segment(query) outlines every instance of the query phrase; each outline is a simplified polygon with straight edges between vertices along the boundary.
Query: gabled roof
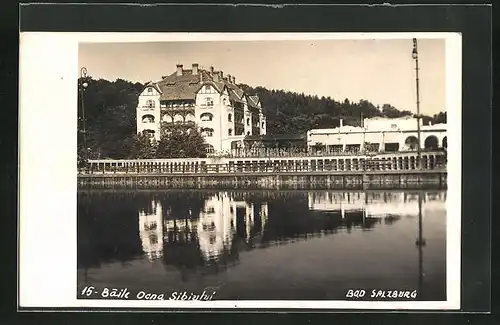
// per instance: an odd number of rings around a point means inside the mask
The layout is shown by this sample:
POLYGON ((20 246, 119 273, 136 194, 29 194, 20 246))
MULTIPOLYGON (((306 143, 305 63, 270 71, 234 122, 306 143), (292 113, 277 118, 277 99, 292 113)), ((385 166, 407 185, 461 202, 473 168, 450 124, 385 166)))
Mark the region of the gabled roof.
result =
POLYGON ((246 96, 249 98, 249 102, 248 102, 250 106, 257 107, 258 107, 258 104, 260 100, 258 96, 254 95, 252 96, 246 96))
POLYGON ((154 88, 161 94, 162 92, 158 84, 159 83, 148 81, 150 82, 147 82, 144 86, 141 91, 141 93, 146 89, 149 87, 153 87, 154 88))
POLYGON ((210 85, 212 86, 221 94, 225 87, 226 86, 222 83, 221 83, 209 80, 207 80, 200 83, 196 92, 196 93, 205 85, 210 85))
POLYGON ((229 96, 230 100, 237 102, 243 103, 242 98, 239 96, 237 94, 233 89, 228 89, 229 93, 229 96))

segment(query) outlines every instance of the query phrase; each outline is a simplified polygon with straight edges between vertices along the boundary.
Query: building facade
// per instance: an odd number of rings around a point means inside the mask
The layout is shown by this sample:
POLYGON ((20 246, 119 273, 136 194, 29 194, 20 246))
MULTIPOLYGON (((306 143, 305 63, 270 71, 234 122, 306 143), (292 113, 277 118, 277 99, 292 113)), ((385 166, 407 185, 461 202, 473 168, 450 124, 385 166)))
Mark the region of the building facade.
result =
POLYGON ((170 125, 180 124, 188 127, 197 126, 205 139, 208 152, 222 152, 243 146, 243 139, 247 136, 266 134, 266 118, 263 113, 261 102, 258 96, 246 94, 236 83, 236 77, 229 75, 225 76, 223 71, 215 71, 213 67, 208 70, 199 68, 199 64, 193 63, 191 69, 183 69, 183 65, 178 64, 175 72, 167 76, 162 77, 160 81, 147 83, 138 98, 137 115, 137 133, 143 132, 159 141, 161 138, 162 130, 170 125))
MULTIPOLYGON (((308 149, 313 150, 325 150, 328 152, 354 152, 358 151, 385 152, 410 151, 417 150, 418 146, 418 134, 417 119, 412 117, 390 118, 375 117, 377 118, 364 119, 362 127, 343 125, 341 121, 340 127, 329 129, 315 129, 308 131, 307 136, 308 149)), ((433 150, 443 148, 447 148, 447 124, 423 125, 420 119, 420 149, 433 150)))

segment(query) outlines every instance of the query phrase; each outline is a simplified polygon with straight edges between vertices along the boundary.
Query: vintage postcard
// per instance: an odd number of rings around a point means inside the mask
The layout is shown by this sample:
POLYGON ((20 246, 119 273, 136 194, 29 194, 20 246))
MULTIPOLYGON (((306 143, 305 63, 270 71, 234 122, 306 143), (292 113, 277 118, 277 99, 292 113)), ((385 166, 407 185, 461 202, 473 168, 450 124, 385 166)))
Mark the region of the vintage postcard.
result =
POLYGON ((20 307, 85 307, 175 309, 459 310, 460 306, 461 231, 461 35, 456 33, 21 33, 20 79, 21 163, 20 265, 40 265, 36 273, 25 267, 20 269, 20 307), (43 271, 43 265, 58 265, 58 274, 43 271), (59 250, 46 253, 47 242, 57 243, 59 250), (43 57, 44 65, 37 64, 33 57, 43 57), (41 132, 42 121, 52 127, 41 132))

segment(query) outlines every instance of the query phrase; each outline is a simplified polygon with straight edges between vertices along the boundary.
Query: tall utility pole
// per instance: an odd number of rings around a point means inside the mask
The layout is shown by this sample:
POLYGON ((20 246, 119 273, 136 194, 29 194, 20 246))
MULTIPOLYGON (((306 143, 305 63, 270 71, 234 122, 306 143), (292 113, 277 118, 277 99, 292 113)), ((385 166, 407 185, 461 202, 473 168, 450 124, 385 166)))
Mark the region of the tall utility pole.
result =
POLYGON ((80 87, 81 97, 82 117, 82 121, 83 125, 82 129, 84 146, 84 159, 85 163, 87 163, 88 155, 88 151, 86 137, 86 121, 85 117, 84 96, 84 92, 88 85, 85 79, 87 75, 87 69, 83 66, 80 71, 81 75, 80 76, 80 83, 81 81, 80 87))
POLYGON ((417 130, 418 138, 417 151, 418 155, 417 162, 417 168, 420 169, 421 167, 421 146, 420 123, 420 110, 419 87, 419 75, 418 56, 417 39, 413 37, 413 44, 412 57, 415 61, 416 81, 416 91, 417 119, 417 130))

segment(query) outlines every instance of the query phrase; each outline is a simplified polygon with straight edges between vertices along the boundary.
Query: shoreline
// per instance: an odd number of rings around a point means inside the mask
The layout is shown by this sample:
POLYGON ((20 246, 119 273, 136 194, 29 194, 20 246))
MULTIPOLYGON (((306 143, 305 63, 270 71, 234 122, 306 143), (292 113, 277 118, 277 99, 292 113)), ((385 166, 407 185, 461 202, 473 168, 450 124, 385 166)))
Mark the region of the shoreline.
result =
POLYGON ((427 188, 438 189, 447 188, 447 172, 440 169, 433 172, 428 171, 416 173, 414 170, 410 173, 350 173, 340 174, 324 173, 320 174, 316 173, 297 175, 292 175, 284 173, 268 174, 221 175, 157 174, 101 174, 79 175, 77 179, 77 189, 107 189, 111 188, 138 189, 229 189, 233 188, 244 189, 276 189, 280 188, 299 189, 412 189, 427 188))

